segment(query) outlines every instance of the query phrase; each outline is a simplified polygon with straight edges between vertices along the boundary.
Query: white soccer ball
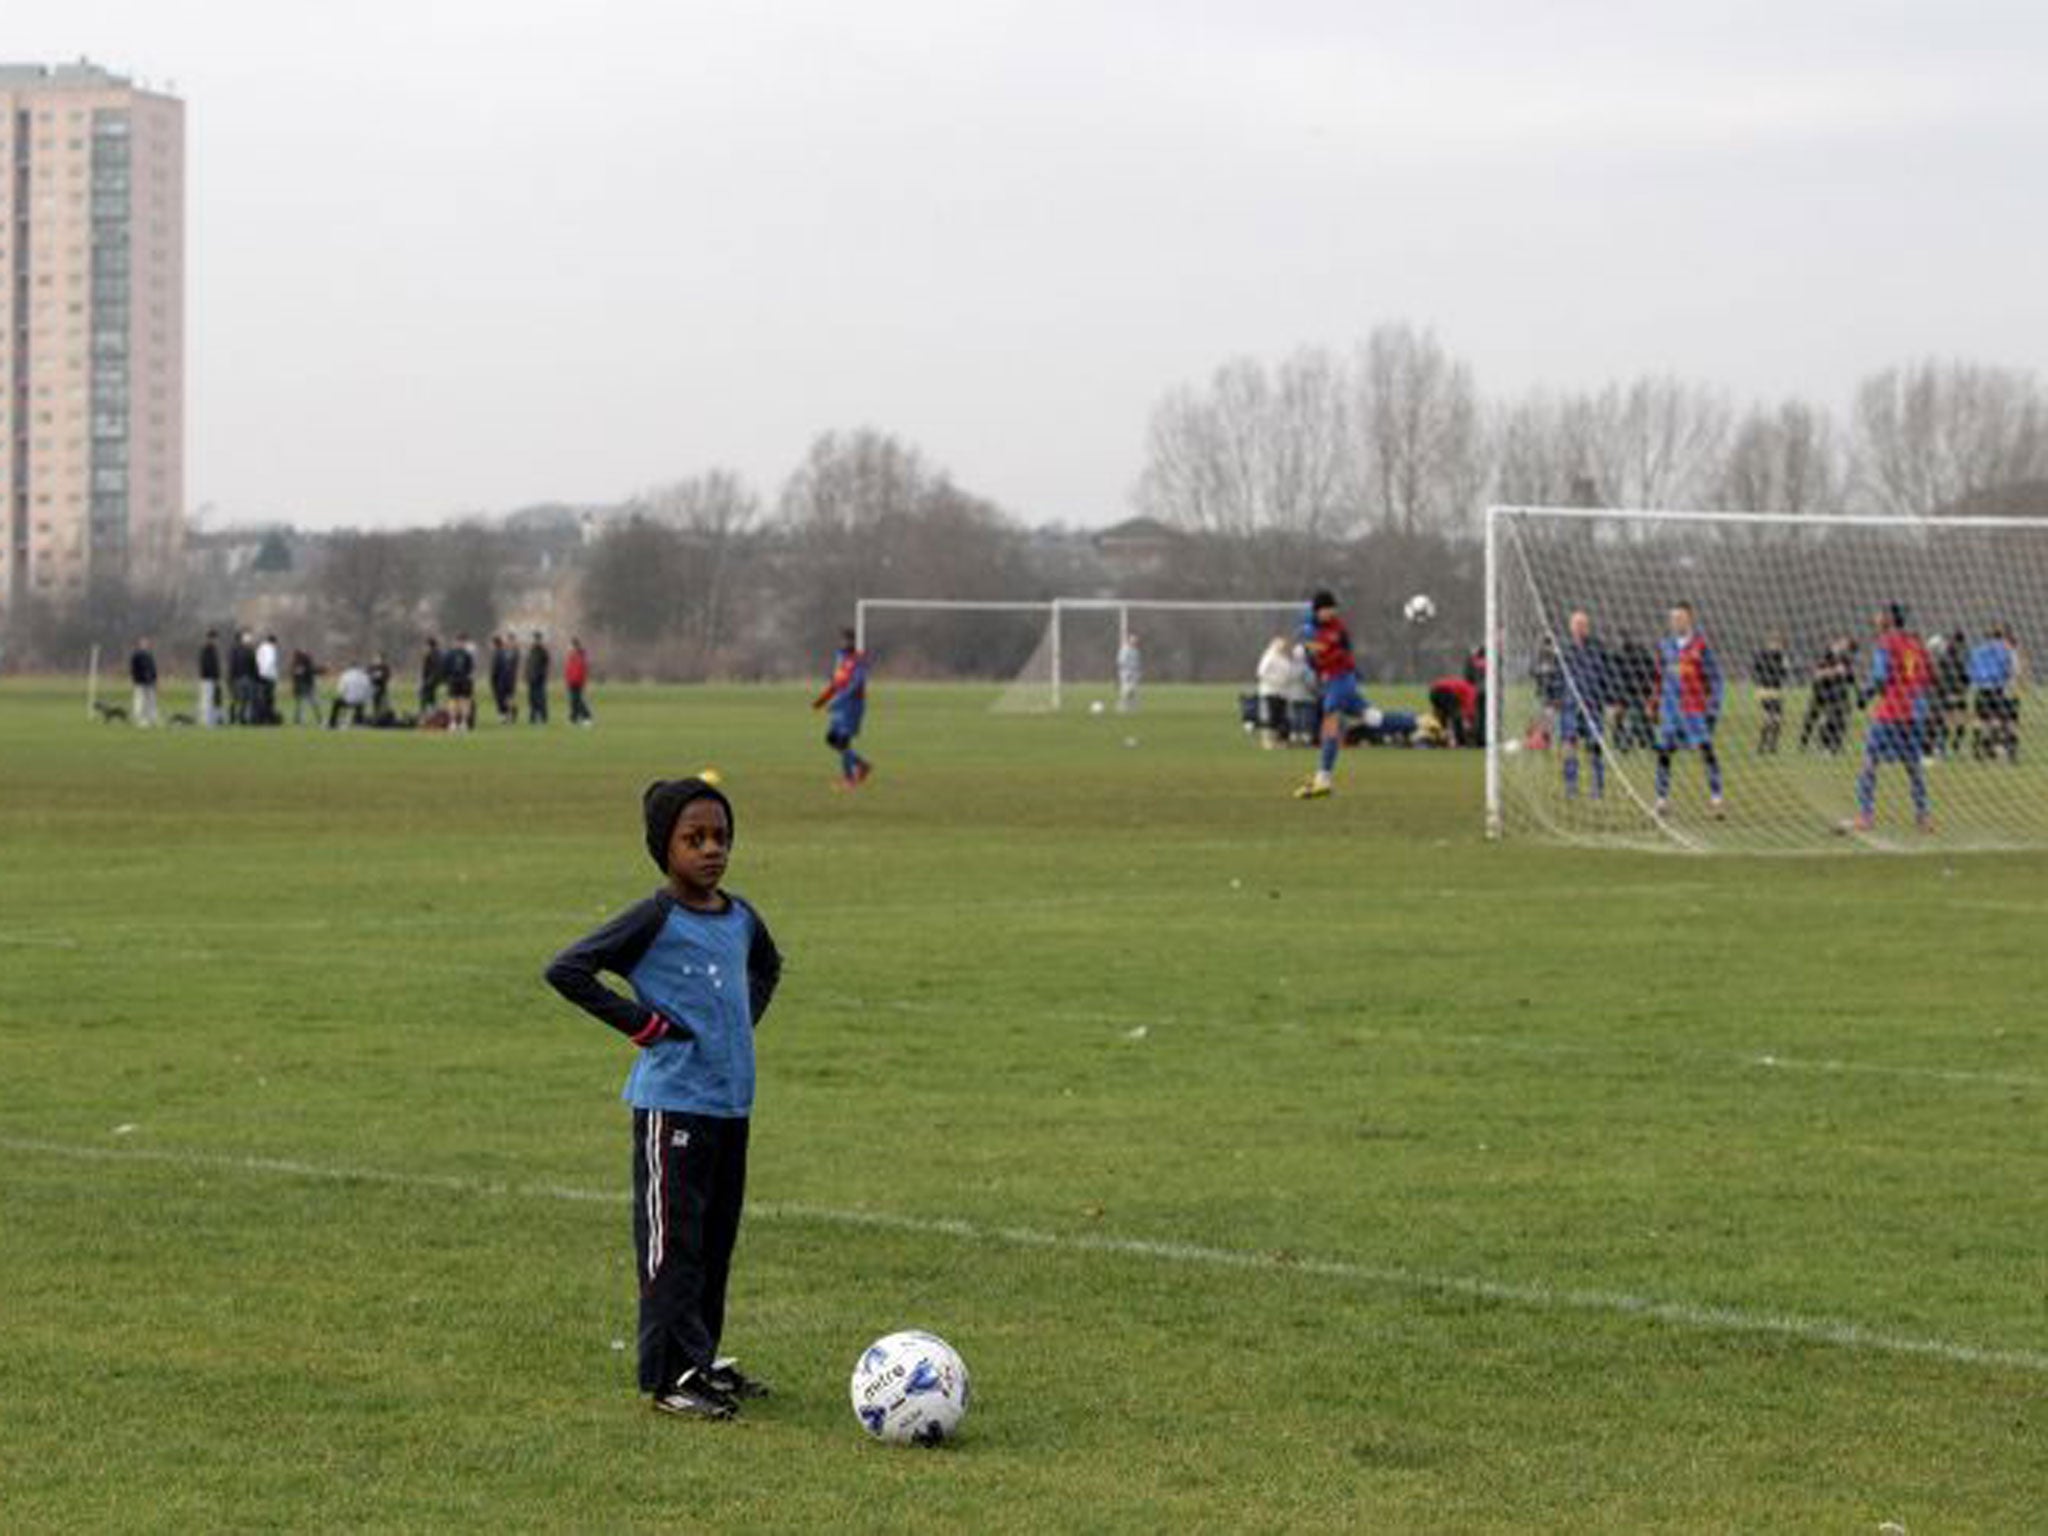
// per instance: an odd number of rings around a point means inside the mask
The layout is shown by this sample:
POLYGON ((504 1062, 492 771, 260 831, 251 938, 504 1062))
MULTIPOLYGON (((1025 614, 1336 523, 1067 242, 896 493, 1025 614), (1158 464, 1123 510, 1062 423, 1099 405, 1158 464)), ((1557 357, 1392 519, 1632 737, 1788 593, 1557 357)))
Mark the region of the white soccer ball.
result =
POLYGON ((1099 715, 1105 712, 1105 705, 1103 701, 1098 699, 1091 702, 1089 706, 1089 712, 1094 715, 1099 715))
POLYGON ((854 1412, 868 1434, 886 1442, 934 1445, 955 1435, 969 1407, 971 1389, 966 1365, 952 1348, 933 1334, 913 1330, 893 1333, 875 1341, 861 1354, 851 1376, 850 1395, 854 1412))
POLYGON ((1428 623, 1436 617, 1437 609, 1434 600, 1427 595, 1418 593, 1409 598, 1403 608, 1403 617, 1408 623, 1419 625, 1428 623))

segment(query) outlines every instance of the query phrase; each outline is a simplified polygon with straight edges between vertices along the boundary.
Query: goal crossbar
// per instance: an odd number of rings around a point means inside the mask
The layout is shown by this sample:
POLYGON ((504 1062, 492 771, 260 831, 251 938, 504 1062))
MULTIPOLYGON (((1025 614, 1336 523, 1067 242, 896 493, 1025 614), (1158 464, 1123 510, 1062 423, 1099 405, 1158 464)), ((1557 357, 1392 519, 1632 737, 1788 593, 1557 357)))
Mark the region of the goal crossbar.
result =
POLYGON ((1521 516, 1561 520, 1601 521, 1623 519, 1646 522, 1664 521, 1703 524, 1792 525, 1811 528, 1875 527, 1896 531, 1929 531, 1949 529, 2012 530, 2041 530, 2048 525, 2038 518, 1990 516, 1928 516, 1828 513, 1797 513, 1707 510, 1598 508, 1500 504, 1487 507, 1486 517, 1489 526, 1498 518, 1521 516))
POLYGON ((1300 599, 1261 600, 1215 600, 1097 597, 1057 597, 1039 600, 995 600, 864 597, 857 600, 855 614, 856 646, 866 650, 871 613, 885 611, 986 612, 1032 612, 1046 615, 1049 653, 1048 707, 1055 711, 1061 708, 1064 690, 1063 619, 1069 613, 1115 613, 1118 617, 1118 640, 1120 647, 1130 635, 1130 614, 1154 612, 1203 613, 1300 613, 1304 605, 1300 599))

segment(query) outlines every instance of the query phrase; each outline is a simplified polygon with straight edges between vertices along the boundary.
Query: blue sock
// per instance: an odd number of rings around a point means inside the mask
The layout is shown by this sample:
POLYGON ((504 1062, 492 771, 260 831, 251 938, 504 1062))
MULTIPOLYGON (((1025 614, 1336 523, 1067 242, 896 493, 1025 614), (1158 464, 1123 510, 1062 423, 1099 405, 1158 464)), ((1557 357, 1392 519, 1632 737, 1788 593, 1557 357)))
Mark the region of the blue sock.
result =
POLYGON ((1604 752, 1596 749, 1591 754, 1592 765, 1593 792, 1594 798, 1601 798, 1604 793, 1604 752))
POLYGON ((1322 741, 1320 756, 1320 770, 1326 774, 1332 772, 1339 752, 1340 740, 1337 736, 1328 736, 1322 741))
POLYGON ((856 769, 861 761, 858 755, 850 747, 841 751, 842 772, 845 777, 850 778, 854 777, 856 769))
POLYGON ((1857 801, 1861 815, 1866 818, 1874 818, 1877 772, 1875 763, 1866 758, 1864 766, 1859 774, 1856 785, 1857 801))
POLYGON ((1660 752, 1655 775, 1656 797, 1661 800, 1669 798, 1671 778, 1671 760, 1668 752, 1660 752))
POLYGON ((1925 774, 1917 757, 1908 762, 1908 771, 1912 800, 1917 818, 1926 819, 1929 810, 1928 795, 1925 774))
POLYGON ((1578 791, 1580 766, 1577 754, 1573 752, 1565 757, 1563 768, 1564 787, 1567 797, 1575 797, 1578 791))
POLYGON ((1710 753, 1706 757, 1706 769, 1709 792, 1712 797, 1719 798, 1722 792, 1722 781, 1718 758, 1710 753))

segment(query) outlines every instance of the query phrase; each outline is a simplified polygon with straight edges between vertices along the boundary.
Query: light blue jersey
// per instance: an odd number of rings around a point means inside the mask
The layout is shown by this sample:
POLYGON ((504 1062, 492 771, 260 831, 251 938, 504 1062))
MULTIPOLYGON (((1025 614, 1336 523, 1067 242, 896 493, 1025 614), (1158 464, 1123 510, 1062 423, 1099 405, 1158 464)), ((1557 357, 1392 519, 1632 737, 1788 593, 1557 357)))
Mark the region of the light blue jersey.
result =
POLYGON ((686 1029, 653 1042, 635 1061, 622 1095, 633 1107, 742 1118, 750 1113, 756 1085, 748 964, 757 921, 748 905, 734 900, 724 913, 704 913, 672 903, 658 936, 626 976, 637 998, 686 1029))

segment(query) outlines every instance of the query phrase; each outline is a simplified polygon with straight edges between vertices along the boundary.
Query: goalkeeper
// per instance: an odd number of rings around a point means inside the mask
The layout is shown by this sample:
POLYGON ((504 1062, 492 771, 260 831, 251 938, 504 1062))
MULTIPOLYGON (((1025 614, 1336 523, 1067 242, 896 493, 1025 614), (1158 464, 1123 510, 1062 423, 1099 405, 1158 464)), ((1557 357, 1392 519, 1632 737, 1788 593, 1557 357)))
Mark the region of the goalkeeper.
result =
POLYGON ((1893 602, 1879 611, 1868 685, 1859 692, 1859 703, 1871 706, 1871 721, 1866 736, 1864 762, 1856 783, 1858 814, 1845 830, 1868 832, 1874 828, 1877 774, 1880 763, 1897 761, 1907 769, 1916 821, 1922 831, 1933 830, 1923 760, 1923 731, 1928 717, 1934 673, 1929 653, 1921 639, 1907 628, 1905 608, 1893 602))
POLYGON ((1660 817, 1670 811, 1672 753, 1677 750, 1698 750, 1705 768, 1712 813, 1717 820, 1725 817, 1722 777, 1714 740, 1724 697, 1724 678, 1714 653, 1697 630, 1694 610, 1690 602, 1679 602, 1669 610, 1667 636, 1659 643, 1657 692, 1659 700, 1655 809, 1660 817))
POLYGON ((1565 797, 1574 800, 1579 792, 1581 746, 1591 765, 1591 799, 1603 798, 1605 773, 1602 725, 1607 704, 1614 693, 1611 661, 1602 643, 1592 633, 1590 616, 1583 610, 1575 610, 1568 618, 1568 641, 1558 654, 1557 738, 1563 757, 1562 771, 1565 797))

